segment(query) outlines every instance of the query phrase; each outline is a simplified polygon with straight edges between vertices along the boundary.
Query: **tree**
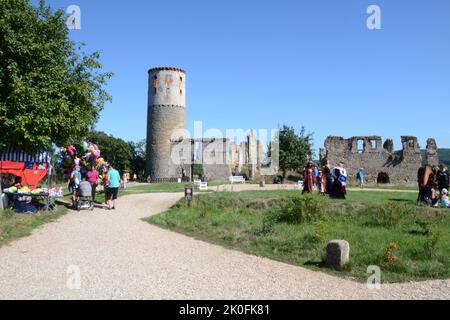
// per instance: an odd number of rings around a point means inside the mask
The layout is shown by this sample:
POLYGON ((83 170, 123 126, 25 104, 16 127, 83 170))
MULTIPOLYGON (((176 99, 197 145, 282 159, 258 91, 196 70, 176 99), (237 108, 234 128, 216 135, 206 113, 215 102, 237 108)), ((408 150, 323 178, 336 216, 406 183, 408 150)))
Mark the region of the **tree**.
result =
POLYGON ((146 140, 144 139, 136 143, 134 142, 129 142, 129 143, 131 150, 131 169, 133 173, 137 175, 138 179, 142 181, 145 177, 146 163, 146 140))
POLYGON ((300 134, 297 135, 294 128, 284 125, 279 130, 279 162, 280 168, 283 173, 283 177, 286 178, 287 171, 295 171, 302 174, 302 170, 307 163, 313 157, 312 143, 313 133, 307 133, 304 127, 301 128, 300 134))
POLYGON ((94 143, 98 146, 101 151, 101 154, 104 159, 114 167, 120 171, 129 170, 131 169, 132 149, 130 144, 121 139, 105 133, 100 131, 92 131, 88 136, 88 140, 94 143))
POLYGON ((37 8, 33 7, 28 0, 0 0, 0 135, 2 143, 26 151, 50 150, 52 143, 63 145, 83 138, 95 124, 104 105, 111 98, 104 89, 107 80, 113 74, 101 72, 102 66, 99 61, 100 55, 97 51, 89 55, 82 52, 83 45, 76 44, 69 39, 65 13, 61 9, 54 12, 41 0, 37 8))

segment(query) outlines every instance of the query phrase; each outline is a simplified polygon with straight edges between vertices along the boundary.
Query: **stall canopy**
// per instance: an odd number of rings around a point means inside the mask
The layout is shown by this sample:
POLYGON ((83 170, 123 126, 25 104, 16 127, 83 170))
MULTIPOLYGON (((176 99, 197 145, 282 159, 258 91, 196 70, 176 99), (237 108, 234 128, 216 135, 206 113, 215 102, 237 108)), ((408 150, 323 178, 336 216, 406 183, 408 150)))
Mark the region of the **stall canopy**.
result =
POLYGON ((7 148, 4 152, 0 154, 0 174, 11 174, 21 178, 22 180, 22 185, 26 185, 33 189, 37 187, 37 186, 47 174, 47 170, 51 164, 51 153, 45 151, 34 154, 28 154, 24 152, 15 150, 11 148, 7 148))

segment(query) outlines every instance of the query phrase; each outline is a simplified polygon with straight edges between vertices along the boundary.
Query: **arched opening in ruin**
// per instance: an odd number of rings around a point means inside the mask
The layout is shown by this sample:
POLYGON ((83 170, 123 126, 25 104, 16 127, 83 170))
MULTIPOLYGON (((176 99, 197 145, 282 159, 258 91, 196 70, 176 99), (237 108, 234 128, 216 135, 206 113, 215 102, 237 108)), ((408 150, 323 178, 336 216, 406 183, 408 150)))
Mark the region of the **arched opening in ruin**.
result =
POLYGON ((380 172, 378 175, 377 179, 377 183, 380 184, 390 184, 390 178, 388 173, 384 172, 380 172))
POLYGON ((357 151, 360 155, 361 154, 365 151, 365 141, 363 140, 358 140, 357 143, 357 151))

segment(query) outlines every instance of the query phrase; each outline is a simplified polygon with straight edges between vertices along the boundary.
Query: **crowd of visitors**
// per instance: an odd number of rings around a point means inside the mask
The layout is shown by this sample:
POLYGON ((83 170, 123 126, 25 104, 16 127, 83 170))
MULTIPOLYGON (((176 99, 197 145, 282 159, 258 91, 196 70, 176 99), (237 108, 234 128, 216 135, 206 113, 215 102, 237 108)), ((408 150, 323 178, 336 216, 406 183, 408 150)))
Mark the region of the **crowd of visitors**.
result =
MULTIPOLYGON (((116 201, 118 197, 119 189, 121 183, 124 188, 126 185, 126 181, 122 181, 119 173, 111 164, 107 164, 103 167, 103 171, 100 175, 95 166, 92 166, 88 172, 83 176, 80 170, 81 168, 78 164, 71 173, 68 182, 68 187, 69 191, 72 195, 72 204, 74 209, 79 198, 80 197, 84 197, 91 196, 94 203, 96 200, 96 192, 100 182, 103 186, 104 194, 105 194, 104 203, 105 208, 109 210, 116 210, 116 201)), ((123 179, 127 179, 125 175, 123 179)))
POLYGON ((324 195, 328 195, 333 198, 344 199, 346 198, 347 177, 347 171, 343 162, 341 162, 335 167, 331 169, 327 165, 321 168, 312 162, 309 162, 305 168, 303 173, 304 179, 304 185, 303 194, 316 191, 324 195))
POLYGON ((419 169, 418 175, 419 185, 419 201, 427 205, 434 207, 439 207, 450 208, 449 192, 450 182, 450 175, 448 170, 444 164, 440 164, 438 168, 434 168, 428 165, 419 169))

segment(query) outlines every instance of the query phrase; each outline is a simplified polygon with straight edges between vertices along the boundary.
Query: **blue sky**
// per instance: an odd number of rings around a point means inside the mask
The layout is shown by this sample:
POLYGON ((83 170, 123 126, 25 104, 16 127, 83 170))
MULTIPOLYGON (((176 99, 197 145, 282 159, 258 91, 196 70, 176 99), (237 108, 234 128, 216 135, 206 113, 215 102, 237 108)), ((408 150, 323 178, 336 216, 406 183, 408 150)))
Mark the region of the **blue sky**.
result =
POLYGON ((107 105, 96 128, 127 140, 141 140, 146 134, 147 96, 147 70, 152 67, 165 66, 181 67, 187 71, 187 127, 192 130, 194 121, 202 120, 205 128, 217 128, 223 130, 230 128, 275 128, 280 124, 286 123, 298 129, 303 125, 314 134, 316 148, 322 147, 326 135, 380 135, 384 138, 393 138, 398 149, 400 135, 417 135, 423 148, 428 137, 436 137, 439 147, 450 147, 450 1, 446 0, 340 0, 279 0, 275 1, 249 0, 188 0, 157 1, 149 0, 110 1, 102 0, 50 0, 50 4, 55 8, 65 8, 72 4, 79 5, 82 15, 82 30, 74 30, 69 33, 73 40, 86 42, 88 51, 100 50, 105 70, 115 72, 107 89, 113 97, 113 103, 107 105), (370 30, 366 27, 367 7, 373 3, 381 8, 382 30, 370 30))

